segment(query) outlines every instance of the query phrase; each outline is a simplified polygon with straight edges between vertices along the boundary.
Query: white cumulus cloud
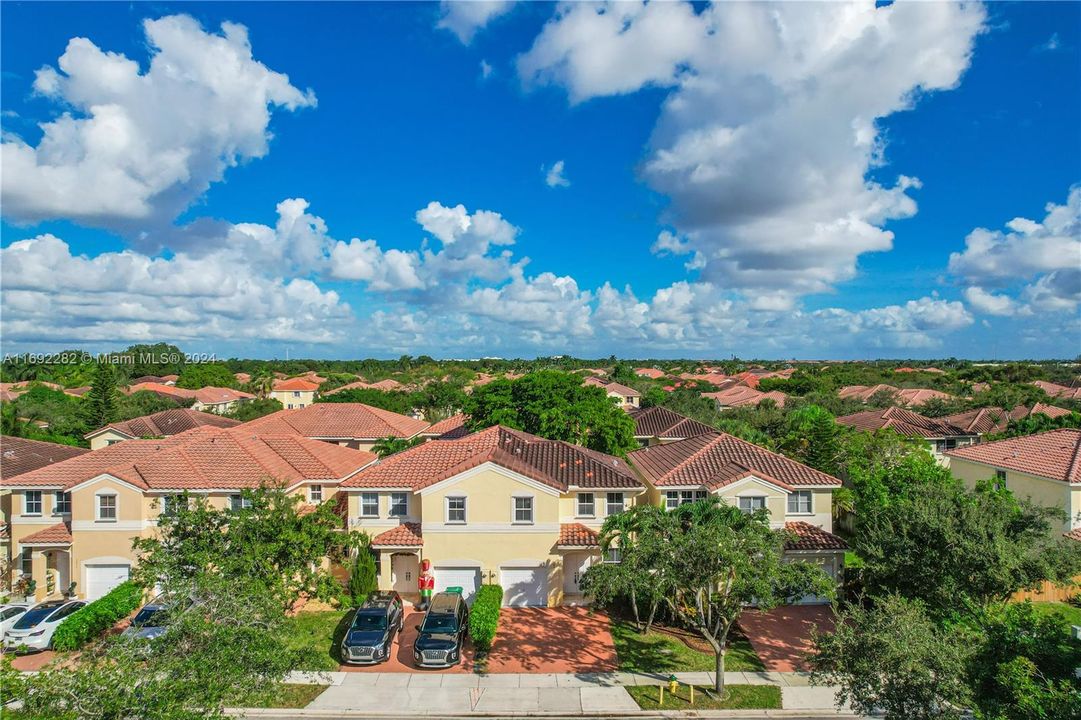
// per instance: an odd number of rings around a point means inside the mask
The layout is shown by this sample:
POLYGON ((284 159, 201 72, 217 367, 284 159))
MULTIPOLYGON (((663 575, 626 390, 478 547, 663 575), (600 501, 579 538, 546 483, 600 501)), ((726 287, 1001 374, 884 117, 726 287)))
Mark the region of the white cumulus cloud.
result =
POLYGON ((218 33, 208 33, 188 15, 174 15, 142 23, 151 57, 148 70, 141 72, 138 63, 123 55, 102 50, 87 38, 73 37, 55 67, 45 66, 37 72, 34 89, 66 110, 55 120, 41 123, 42 137, 35 147, 13 135, 5 135, 0 151, 5 218, 15 222, 32 222, 56 218, 131 232, 171 221, 231 166, 267 154, 271 109, 293 110, 316 105, 314 93, 294 87, 286 75, 271 70, 254 58, 246 27, 226 21, 218 33))
POLYGON ((545 180, 547 186, 551 188, 560 187, 569 187, 571 183, 564 175, 565 169, 565 164, 564 160, 559 160, 547 169, 545 180))
POLYGON ((448 30, 455 34, 462 43, 466 45, 470 44, 478 31, 483 28, 492 20, 510 11, 514 4, 512 0, 442 0, 441 5, 441 16, 437 24, 439 28, 448 30))

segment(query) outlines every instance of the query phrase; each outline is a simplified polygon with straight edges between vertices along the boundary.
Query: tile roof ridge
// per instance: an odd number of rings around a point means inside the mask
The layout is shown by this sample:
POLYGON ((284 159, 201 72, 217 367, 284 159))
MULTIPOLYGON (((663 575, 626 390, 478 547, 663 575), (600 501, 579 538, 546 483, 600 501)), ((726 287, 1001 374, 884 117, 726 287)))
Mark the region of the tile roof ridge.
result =
MULTIPOLYGON (((723 434, 718 430, 714 437, 706 439, 702 445, 673 467, 661 477, 661 478, 672 476, 712 446, 717 441, 721 439, 723 434)), ((699 435, 679 441, 673 444, 687 443, 697 441, 701 442, 702 439, 707 437, 710 433, 704 433, 699 435)), ((664 445, 659 446, 664 448, 664 445)))

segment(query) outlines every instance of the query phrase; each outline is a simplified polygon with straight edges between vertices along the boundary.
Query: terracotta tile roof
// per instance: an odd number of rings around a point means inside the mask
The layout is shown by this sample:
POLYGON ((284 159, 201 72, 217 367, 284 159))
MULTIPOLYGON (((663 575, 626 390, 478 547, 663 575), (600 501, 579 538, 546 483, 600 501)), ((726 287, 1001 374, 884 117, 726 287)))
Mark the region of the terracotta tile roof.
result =
POLYGON ((764 393, 746 385, 736 385, 716 392, 701 393, 702 397, 710 398, 716 401, 720 407, 733 407, 756 406, 762 401, 768 399, 773 400, 779 407, 783 407, 787 399, 786 395, 778 390, 764 393))
POLYGON ((638 449, 629 454, 629 459, 656 487, 675 486, 704 487, 713 490, 752 475, 787 488, 793 486, 822 485, 834 486, 842 484, 837 478, 728 434, 715 431, 680 441, 638 449))
POLYGON ((803 521, 785 522, 785 529, 797 536, 792 540, 785 544, 785 550, 845 550, 848 546, 843 539, 821 528, 803 521))
POLYGON ((211 426, 225 428, 237 426, 241 422, 215 414, 193 410, 189 408, 175 408, 124 421, 110 424, 83 436, 89 438, 110 429, 115 430, 131 438, 148 437, 157 437, 175 435, 200 426, 211 426))
POLYGON ((583 384, 600 387, 609 393, 613 393, 622 397, 641 397, 641 393, 634 389, 616 382, 604 380, 600 378, 591 376, 585 379, 583 384))
POLYGON ((345 390, 354 389, 372 389, 387 392, 397 390, 404 387, 401 382, 388 378, 377 382, 371 383, 361 380, 356 381, 325 392, 324 395, 332 395, 345 390))
POLYGON ((902 389, 897 394, 897 401, 902 404, 909 407, 917 407, 922 405, 933 399, 952 400, 953 396, 947 393, 931 389, 902 389))
POLYGON ((177 435, 155 440, 130 440, 112 445, 19 476, 14 485, 68 488, 105 473, 143 489, 215 489, 252 488, 268 482, 284 482, 287 486, 310 480, 338 481, 371 463, 376 458, 374 454, 297 436, 256 435, 239 427, 232 430, 203 426, 177 435))
POLYGON ((1040 388, 1050 397, 1064 399, 1081 399, 1081 387, 1070 387, 1055 383, 1044 381, 1033 381, 1032 384, 1040 388))
POLYGON ((304 378, 293 378, 285 380, 278 380, 273 383, 273 391, 292 391, 313 392, 319 389, 319 385, 304 378))
POLYGON ((1058 429, 1030 435, 1011 438, 960 448, 946 453, 949 457, 974 461, 999 468, 1021 472, 1074 484, 1081 484, 1081 429, 1058 429))
POLYGON ((1070 415, 1071 411, 1067 409, 1042 403, 1035 403, 1032 408, 1027 411, 1026 417, 1037 414, 1044 414, 1051 418, 1055 418, 1070 415))
POLYGON ((230 388, 206 387, 195 390, 181 388, 156 382, 145 382, 141 383, 133 383, 122 389, 125 394, 130 394, 140 391, 147 391, 175 399, 194 399, 203 404, 219 404, 233 402, 239 399, 246 398, 250 399, 256 397, 251 394, 230 388))
POLYGON ((26 536, 20 540, 20 544, 70 544, 72 540, 70 529, 66 523, 62 522, 26 536))
POLYGON ((371 547, 414 547, 423 546, 422 530, 419 523, 404 523, 377 535, 371 539, 371 547))
POLYGON ((0 436, 0 479, 7 480, 15 476, 48 466, 52 464, 88 453, 88 449, 16 437, 0 436))
POLYGON ((209 387, 204 387, 195 391, 195 399, 199 402, 205 404, 220 404, 234 402, 241 399, 253 399, 255 396, 249 393, 229 388, 209 387))
POLYGON ((715 431, 715 429, 698 421, 691 419, 662 406, 655 406, 649 408, 631 411, 631 416, 635 421, 635 437, 655 437, 663 439, 683 439, 696 435, 715 431))
POLYGON ((139 391, 149 391, 166 397, 184 399, 194 399, 196 391, 177 387, 158 382, 143 382, 139 383, 132 383, 125 387, 121 388, 121 391, 129 395, 139 391))
POLYGON ((234 374, 234 378, 240 383, 245 384, 251 382, 252 376, 248 373, 239 372, 234 374))
POLYGON ((941 419, 961 429, 970 434, 982 434, 1004 431, 1012 415, 1001 408, 995 407, 985 407, 945 416, 941 419))
POLYGON ((973 434, 953 425, 941 418, 929 418, 899 407, 891 407, 884 410, 870 410, 836 418, 836 422, 861 430, 870 431, 889 428, 904 436, 930 438, 965 436, 973 434))
POLYGON ((495 426, 454 440, 439 440, 426 443, 385 458, 343 483, 341 487, 398 487, 419 490, 487 462, 491 462, 562 491, 572 486, 587 488, 617 488, 640 489, 642 484, 625 462, 617 458, 563 442, 550 440, 500 426, 495 426))
POLYGON ((879 384, 872 386, 856 385, 846 386, 839 389, 837 393, 839 398, 844 399, 856 399, 866 403, 873 396, 880 392, 884 391, 894 395, 901 391, 899 388, 885 384, 879 384))
POLYGON ((430 436, 441 439, 454 439, 463 437, 468 434, 465 424, 466 416, 462 414, 457 414, 430 426, 423 431, 423 435, 430 436))
POLYGON ((316 403, 304 408, 279 411, 248 422, 242 426, 254 432, 292 433, 311 438, 361 439, 368 440, 389 437, 411 438, 428 427, 428 423, 389 411, 359 403, 316 403))
POLYGON ((597 532, 579 523, 560 524, 560 536, 557 545, 563 547, 586 547, 590 548, 599 546, 599 537, 597 532))
POLYGON ((634 371, 636 375, 653 379, 658 379, 665 376, 665 372, 655 368, 636 368, 634 371))
POLYGON ((1063 534, 1064 536, 1070 539, 1081 542, 1081 526, 1063 534))
POLYGON ((79 386, 81 387, 69 388, 64 390, 65 394, 76 397, 81 397, 88 393, 92 388, 91 386, 79 386))

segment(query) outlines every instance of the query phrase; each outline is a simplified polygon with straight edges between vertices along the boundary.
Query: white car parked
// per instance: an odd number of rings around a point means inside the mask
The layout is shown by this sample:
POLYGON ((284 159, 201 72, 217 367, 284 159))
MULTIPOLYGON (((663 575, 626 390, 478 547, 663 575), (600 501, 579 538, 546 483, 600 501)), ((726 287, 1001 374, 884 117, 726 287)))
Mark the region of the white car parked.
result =
POLYGON ((37 651, 49 649, 52 644, 52 638, 56 629, 64 619, 87 604, 85 601, 53 600, 40 603, 23 613, 5 633, 3 643, 5 649, 14 650, 22 648, 37 651))
POLYGON ((0 605, 0 641, 5 636, 7 631, 18 619, 23 614, 31 607, 29 604, 13 603, 9 604, 0 605))

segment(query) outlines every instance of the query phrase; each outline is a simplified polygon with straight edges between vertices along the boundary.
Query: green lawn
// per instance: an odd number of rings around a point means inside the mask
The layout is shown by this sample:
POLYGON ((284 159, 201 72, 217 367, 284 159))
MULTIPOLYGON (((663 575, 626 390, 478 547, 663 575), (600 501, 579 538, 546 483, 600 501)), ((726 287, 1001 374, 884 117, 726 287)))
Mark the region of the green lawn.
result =
POLYGON ((265 708, 304 708, 330 686, 326 685, 295 684, 282 683, 269 688, 253 697, 248 697, 242 700, 237 699, 226 703, 227 706, 265 708))
POLYGON ((685 685, 680 685, 675 696, 665 690, 663 707, 659 702, 660 687, 654 686, 629 686, 625 688, 643 710, 756 709, 781 709, 781 693, 779 687, 771 685, 726 685, 726 697, 722 700, 713 695, 712 687, 696 686, 695 691, 694 705, 690 705, 690 688, 685 685))
POLYGON ((1052 615, 1057 614, 1062 615, 1068 624, 1081 626, 1081 608, 1067 603, 1055 602, 1032 602, 1033 608, 1038 612, 1045 615, 1052 615))
POLYGON ((313 671, 337 671, 340 664, 339 647, 351 619, 351 611, 302 612, 285 620, 289 636, 288 644, 290 649, 301 650, 304 657, 301 669, 313 671))
MULTIPOLYGON (((692 649, 676 638, 653 631, 643 636, 637 632, 632 623, 615 620, 610 625, 620 665, 620 670, 631 672, 664 673, 691 671, 715 671, 715 660, 713 654, 700 652, 692 649)), ((746 639, 741 636, 730 640, 725 659, 725 670, 731 672, 763 670, 764 667, 746 639)))

